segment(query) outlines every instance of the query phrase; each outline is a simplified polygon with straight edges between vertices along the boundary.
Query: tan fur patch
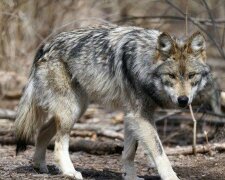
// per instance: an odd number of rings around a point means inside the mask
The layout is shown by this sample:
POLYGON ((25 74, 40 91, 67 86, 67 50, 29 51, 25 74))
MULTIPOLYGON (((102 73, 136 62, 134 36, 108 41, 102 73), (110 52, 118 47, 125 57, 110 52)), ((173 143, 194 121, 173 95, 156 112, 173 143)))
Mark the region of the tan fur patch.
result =
POLYGON ((206 51, 205 50, 201 52, 202 59, 205 63, 206 62, 207 54, 206 56, 206 51))

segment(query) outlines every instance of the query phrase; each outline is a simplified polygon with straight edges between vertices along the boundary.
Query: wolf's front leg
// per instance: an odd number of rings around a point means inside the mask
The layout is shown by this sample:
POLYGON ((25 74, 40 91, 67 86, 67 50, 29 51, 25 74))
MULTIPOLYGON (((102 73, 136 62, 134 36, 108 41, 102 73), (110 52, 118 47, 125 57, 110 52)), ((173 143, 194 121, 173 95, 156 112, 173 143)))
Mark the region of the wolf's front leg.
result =
POLYGON ((138 144, 137 143, 136 137, 134 137, 134 134, 133 134, 131 129, 129 129, 129 118, 126 117, 125 119, 124 126, 124 148, 122 156, 123 164, 123 179, 126 180, 140 180, 144 179, 142 178, 137 177, 135 165, 134 167, 134 160, 137 147, 138 144))
POLYGON ((130 115, 131 119, 130 124, 131 125, 134 132, 140 142, 144 147, 147 150, 148 154, 153 160, 162 179, 165 180, 179 180, 179 179, 176 174, 173 170, 168 158, 165 153, 163 149, 162 145, 157 133, 154 122, 150 122, 147 118, 144 118, 139 115, 135 114, 136 115, 130 115))

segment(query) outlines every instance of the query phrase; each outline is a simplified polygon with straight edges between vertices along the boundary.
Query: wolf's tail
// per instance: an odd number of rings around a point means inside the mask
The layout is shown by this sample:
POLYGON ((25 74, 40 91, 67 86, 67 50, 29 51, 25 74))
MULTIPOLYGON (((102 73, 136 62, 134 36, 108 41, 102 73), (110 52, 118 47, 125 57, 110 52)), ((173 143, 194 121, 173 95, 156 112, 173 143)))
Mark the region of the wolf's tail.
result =
POLYGON ((15 124, 15 132, 17 145, 16 149, 16 153, 17 155, 20 151, 24 151, 26 150, 26 146, 32 136, 33 135, 40 124, 42 120, 42 116, 40 112, 39 113, 40 109, 37 104, 35 100, 34 85, 33 77, 33 73, 31 73, 31 75, 29 79, 29 81, 25 89, 23 96, 22 96, 17 110, 17 114, 15 124))

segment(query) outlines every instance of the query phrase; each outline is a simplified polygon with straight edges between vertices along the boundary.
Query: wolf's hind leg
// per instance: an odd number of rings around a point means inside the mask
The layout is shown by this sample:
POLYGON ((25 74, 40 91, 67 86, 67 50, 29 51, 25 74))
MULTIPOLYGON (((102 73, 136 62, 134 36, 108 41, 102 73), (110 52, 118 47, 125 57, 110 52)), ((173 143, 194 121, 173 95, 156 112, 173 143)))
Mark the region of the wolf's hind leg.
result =
MULTIPOLYGON (((86 92, 75 78, 71 76, 65 63, 60 60, 56 59, 53 60, 43 61, 37 64, 36 77, 36 87, 38 90, 36 92, 38 99, 39 105, 47 109, 50 114, 54 116, 55 122, 53 124, 56 128, 51 127, 52 132, 51 137, 56 131, 54 153, 56 162, 59 168, 64 175, 74 178, 78 179, 82 179, 81 173, 77 172, 74 167, 70 158, 69 153, 69 140, 70 132, 74 124, 86 110, 88 103, 88 98, 86 92)), ((44 148, 41 148, 43 152, 44 148)), ((42 152, 41 155, 45 155, 42 152)), ((50 138, 50 134, 48 137, 50 138)))
POLYGON ((54 153, 55 155, 55 160, 63 174, 67 176, 72 177, 78 179, 83 179, 81 173, 75 170, 69 155, 69 143, 70 131, 74 124, 74 122, 78 120, 79 115, 77 116, 72 115, 66 111, 59 113, 56 118, 57 118, 57 131, 56 136, 54 153))
POLYGON ((81 173, 75 170, 69 155, 69 142, 70 132, 74 124, 81 116, 85 111, 87 106, 87 98, 86 94, 82 90, 82 89, 77 88, 73 93, 69 92, 65 95, 60 97, 56 97, 57 101, 53 102, 52 103, 52 110, 56 120, 56 129, 55 148, 54 150, 55 160, 63 174, 70 177, 78 179, 83 179, 81 173))
POLYGON ((126 116, 124 126, 124 149, 122 155, 123 164, 123 168, 124 172, 123 177, 124 180, 140 180, 143 178, 138 178, 136 173, 136 169, 134 164, 134 160, 136 152, 136 151, 138 144, 136 139, 133 135, 132 128, 131 130, 129 124, 129 120, 126 116))
POLYGON ((36 147, 35 152, 33 158, 33 166, 38 169, 40 173, 48 173, 48 170, 45 159, 46 153, 46 149, 48 145, 48 144, 52 138, 55 134, 56 132, 56 128, 55 119, 53 118, 51 118, 47 123, 42 126, 38 133, 36 141, 36 147))

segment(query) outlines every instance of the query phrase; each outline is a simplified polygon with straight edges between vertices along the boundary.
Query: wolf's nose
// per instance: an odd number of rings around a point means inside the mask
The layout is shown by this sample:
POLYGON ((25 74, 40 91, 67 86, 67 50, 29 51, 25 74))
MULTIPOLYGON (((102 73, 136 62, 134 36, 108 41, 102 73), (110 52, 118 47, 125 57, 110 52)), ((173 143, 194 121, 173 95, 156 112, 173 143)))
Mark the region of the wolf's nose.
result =
POLYGON ((178 98, 178 102, 180 107, 184 107, 187 106, 189 98, 186 96, 179 96, 178 98))

